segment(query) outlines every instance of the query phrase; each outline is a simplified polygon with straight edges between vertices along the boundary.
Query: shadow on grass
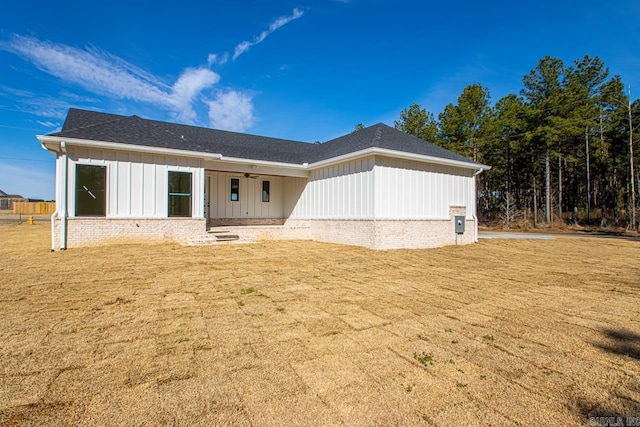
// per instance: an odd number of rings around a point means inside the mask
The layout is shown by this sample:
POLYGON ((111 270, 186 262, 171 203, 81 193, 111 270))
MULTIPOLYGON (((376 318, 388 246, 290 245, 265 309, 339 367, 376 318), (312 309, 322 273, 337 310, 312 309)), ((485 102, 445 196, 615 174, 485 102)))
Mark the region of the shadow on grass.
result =
POLYGON ((608 339, 606 343, 595 344, 600 348, 608 352, 633 358, 633 359, 640 360, 640 334, 628 330, 607 328, 600 330, 608 339))
POLYGON ((612 426, 629 426, 636 425, 640 419, 640 405, 632 399, 616 395, 614 403, 608 402, 597 403, 588 399, 582 399, 575 409, 586 425, 603 426, 607 425, 612 426))
MULTIPOLYGON (((608 397, 603 401, 598 401, 589 396, 577 396, 570 406, 573 410, 579 414, 588 425, 618 425, 622 426, 635 425, 640 421, 640 403, 638 399, 640 392, 640 383, 636 377, 626 373, 619 382, 607 390, 608 397)), ((605 328, 600 330, 604 337, 599 343, 593 343, 593 345, 609 353, 620 356, 640 360, 640 334, 624 329, 605 328)))
POLYGON ((627 241, 640 242, 640 235, 628 234, 625 232, 603 231, 601 230, 580 230, 572 232, 560 233, 556 235, 561 235, 567 237, 591 237, 604 239, 627 240, 627 241))

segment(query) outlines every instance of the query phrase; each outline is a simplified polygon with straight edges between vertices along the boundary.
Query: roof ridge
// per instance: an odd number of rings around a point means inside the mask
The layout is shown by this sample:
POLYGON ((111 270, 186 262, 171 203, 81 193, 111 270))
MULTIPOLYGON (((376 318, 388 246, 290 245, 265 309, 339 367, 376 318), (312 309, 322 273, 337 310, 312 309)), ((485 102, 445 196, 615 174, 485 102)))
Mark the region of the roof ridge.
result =
POLYGON ((122 143, 153 147, 187 150, 192 152, 219 153, 226 157, 273 161, 295 164, 313 163, 369 149, 383 149, 457 161, 472 164, 476 163, 445 148, 401 131, 384 123, 378 123, 319 144, 313 144, 289 139, 235 132, 231 131, 143 118, 136 115, 126 116, 104 113, 88 110, 71 109, 65 123, 68 127, 49 136, 122 143))
POLYGON ((130 117, 127 117, 123 116, 123 117, 116 119, 108 121, 97 123, 92 124, 85 126, 77 127, 69 129, 65 129, 64 131, 77 130, 88 129, 96 127, 119 122, 123 121, 123 119, 127 119, 130 117))
POLYGON ((86 129, 106 124, 115 123, 124 119, 130 118, 136 116, 125 116, 119 115, 88 110, 79 109, 75 108, 70 108, 68 113, 67 118, 68 119, 72 110, 84 113, 86 112, 93 113, 100 115, 106 116, 106 115, 115 117, 111 120, 108 120, 90 124, 85 126, 76 126, 72 128, 65 129, 66 119, 61 131, 66 132, 66 131, 86 129))
POLYGON ((382 125, 382 123, 378 123, 375 130, 374 135, 373 141, 374 145, 381 140, 382 136, 382 127, 379 125, 382 125))

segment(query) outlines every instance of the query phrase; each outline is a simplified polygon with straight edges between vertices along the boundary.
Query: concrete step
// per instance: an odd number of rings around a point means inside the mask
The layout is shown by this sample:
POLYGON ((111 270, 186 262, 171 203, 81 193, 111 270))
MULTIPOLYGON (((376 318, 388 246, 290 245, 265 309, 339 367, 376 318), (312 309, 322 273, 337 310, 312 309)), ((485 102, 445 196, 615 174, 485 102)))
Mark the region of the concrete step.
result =
POLYGON ((217 243, 237 241, 241 238, 236 234, 206 234, 187 241, 187 246, 193 246, 212 245, 217 243))
POLYGON ((235 234, 221 234, 215 236, 218 241, 224 241, 239 240, 239 236, 235 234))

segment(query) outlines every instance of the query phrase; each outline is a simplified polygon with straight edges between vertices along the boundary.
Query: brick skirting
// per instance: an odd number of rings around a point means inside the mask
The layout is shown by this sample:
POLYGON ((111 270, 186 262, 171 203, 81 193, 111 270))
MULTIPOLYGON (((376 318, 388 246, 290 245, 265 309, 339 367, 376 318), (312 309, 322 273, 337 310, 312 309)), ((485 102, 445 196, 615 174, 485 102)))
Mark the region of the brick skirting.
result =
MULTIPOLYGON (((257 223, 253 220, 221 220, 223 225, 239 227, 235 231, 243 241, 269 240, 308 239, 322 242, 361 246, 377 250, 430 248, 448 245, 473 243, 475 239, 475 222, 469 218, 465 222, 465 230, 463 234, 456 235, 454 220, 455 215, 465 215, 465 207, 451 206, 449 219, 400 220, 372 219, 360 220, 338 219, 289 219, 282 225, 283 219, 261 220, 257 223)), ((197 240, 206 234, 206 219, 200 218, 120 219, 116 218, 69 218, 67 229, 67 248, 102 244, 141 241, 170 241, 184 244, 197 240)), ((61 222, 59 218, 56 222, 56 249, 60 246, 61 222)))
MULTIPOLYGON (((169 218, 147 219, 94 218, 69 218, 67 224, 67 248, 98 245, 109 243, 120 243, 140 241, 168 241, 180 243, 185 243, 196 236, 200 235, 206 231, 206 220, 202 218, 169 218)), ((56 219, 56 248, 60 248, 61 219, 56 219)))

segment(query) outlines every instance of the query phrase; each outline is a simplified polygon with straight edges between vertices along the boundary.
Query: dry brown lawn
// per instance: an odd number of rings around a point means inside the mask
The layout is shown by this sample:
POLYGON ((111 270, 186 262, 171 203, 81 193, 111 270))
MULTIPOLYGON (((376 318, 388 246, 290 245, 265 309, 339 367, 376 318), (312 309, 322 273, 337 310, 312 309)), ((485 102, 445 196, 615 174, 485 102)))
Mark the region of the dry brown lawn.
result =
POLYGON ((360 248, 307 242, 264 242, 256 245, 193 246, 125 244, 49 253, 49 225, 0 224, 0 424, 101 425, 577 425, 587 423, 590 415, 640 416, 640 243, 634 241, 560 238, 555 241, 482 241, 477 245, 426 250, 376 252, 360 248))

